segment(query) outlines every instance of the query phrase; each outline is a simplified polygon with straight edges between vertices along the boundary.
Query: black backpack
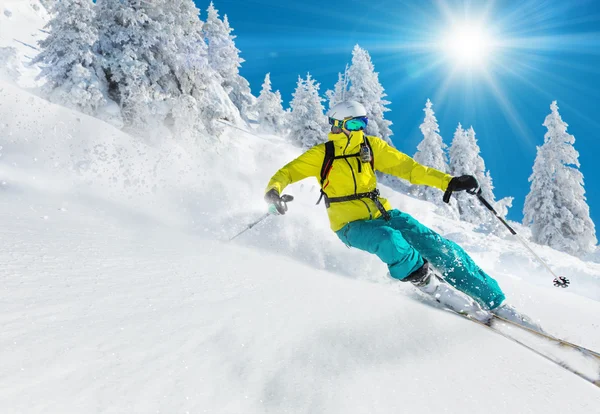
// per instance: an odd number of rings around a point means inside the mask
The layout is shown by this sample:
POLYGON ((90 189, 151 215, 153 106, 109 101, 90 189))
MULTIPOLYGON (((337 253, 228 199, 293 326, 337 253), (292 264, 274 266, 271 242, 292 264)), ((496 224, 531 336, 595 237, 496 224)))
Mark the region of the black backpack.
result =
POLYGON ((335 150, 333 141, 327 141, 325 144, 325 155, 321 170, 320 177, 320 183, 322 187, 333 165, 334 160, 339 159, 357 158, 359 162, 358 163, 358 173, 362 172, 362 163, 360 159, 363 148, 367 147, 371 156, 369 162, 374 172, 375 169, 374 164, 374 158, 372 148, 369 141, 365 135, 363 143, 360 144, 361 149, 359 152, 352 154, 337 156, 335 156, 335 150))

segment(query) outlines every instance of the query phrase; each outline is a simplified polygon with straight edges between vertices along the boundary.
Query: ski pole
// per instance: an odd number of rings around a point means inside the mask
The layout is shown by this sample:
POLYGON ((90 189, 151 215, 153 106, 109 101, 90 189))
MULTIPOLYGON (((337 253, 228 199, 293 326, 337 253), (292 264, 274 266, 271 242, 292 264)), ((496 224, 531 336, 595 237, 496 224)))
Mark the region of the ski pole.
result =
POLYGON ((232 124, 221 119, 216 119, 216 121, 231 128, 239 130, 248 134, 253 135, 259 138, 263 138, 256 134, 232 124))
POLYGON ((241 128, 223 120, 219 119, 216 120, 216 121, 230 128, 236 129, 240 131, 244 132, 260 139, 270 142, 279 141, 283 141, 281 140, 268 139, 254 133, 243 128, 241 128))
POLYGON ((229 242, 233 241, 233 240, 252 228, 264 220, 269 216, 271 215, 271 212, 269 211, 258 219, 250 224, 240 232, 231 238, 230 237, 229 242))
POLYGON ((466 191, 470 194, 477 196, 478 200, 509 230, 511 234, 517 238, 529 251, 533 256, 556 278, 553 280, 554 286, 559 287, 566 288, 570 285, 570 280, 563 276, 557 276, 545 261, 538 255, 535 252, 522 237, 518 235, 516 231, 510 226, 504 218, 499 215, 499 214, 487 200, 481 195, 482 191, 481 188, 474 191, 466 191))
POLYGON ((255 221, 246 226, 243 230, 228 240, 230 242, 241 235, 254 227, 271 215, 284 214, 288 210, 287 203, 293 201, 294 197, 290 195, 284 194, 277 203, 277 205, 271 204, 268 212, 255 221))

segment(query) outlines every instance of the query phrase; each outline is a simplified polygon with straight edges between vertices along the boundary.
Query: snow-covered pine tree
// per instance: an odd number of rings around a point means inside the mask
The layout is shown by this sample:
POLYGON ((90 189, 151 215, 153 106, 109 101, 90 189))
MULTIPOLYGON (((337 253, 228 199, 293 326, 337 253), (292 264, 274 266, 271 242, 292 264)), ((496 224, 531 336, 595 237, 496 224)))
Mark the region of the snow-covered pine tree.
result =
MULTIPOLYGON (((445 150, 447 147, 439 133, 439 126, 433 110, 431 101, 428 99, 424 108, 425 116, 423 123, 419 126, 424 138, 417 147, 417 151, 414 156, 415 161, 426 166, 431 167, 443 172, 448 172, 447 156, 445 150)), ((428 187, 419 187, 419 197, 428 201, 433 201, 438 199, 439 191, 428 187), (429 190, 434 190, 435 192, 429 190)))
POLYGON ((274 101, 277 102, 275 114, 280 114, 279 129, 279 134, 282 135, 286 134, 289 125, 288 122, 289 117, 287 111, 283 108, 282 103, 283 102, 281 94, 279 90, 274 91, 275 97, 274 101), (281 109, 281 111, 278 110, 281 109))
MULTIPOLYGON (((508 209, 512 204, 512 198, 508 197, 496 202, 493 192, 493 188, 491 176, 489 172, 486 173, 484 161, 480 154, 480 149, 477 143, 474 130, 471 126, 467 132, 463 129, 461 124, 459 124, 454 136, 449 152, 449 165, 450 173, 454 176, 458 176, 467 174, 475 176, 480 185, 482 192, 482 196, 492 204, 502 215, 506 215, 508 209)), ((465 192, 457 192, 455 195, 457 199, 459 213, 462 220, 475 224, 481 225, 489 231, 500 232, 500 228, 496 220, 485 207, 481 204, 477 198, 465 192)))
POLYGON ((49 14, 50 12, 51 14, 52 10, 58 1, 59 0, 40 0, 40 2, 49 14))
POLYGON ((259 96, 256 103, 257 120, 259 124, 259 128, 261 132, 276 134, 280 134, 284 131, 286 114, 282 106, 282 101, 280 91, 272 92, 271 87, 270 73, 267 73, 259 96))
POLYGON ((350 85, 346 100, 350 99, 355 100, 363 104, 367 112, 369 119, 369 124, 366 131, 367 134, 380 137, 389 144, 393 146, 390 136, 393 134, 390 128, 392 122, 384 118, 384 113, 390 110, 385 106, 391 103, 384 99, 387 95, 380 83, 369 53, 356 44, 352 53, 353 54, 352 63, 348 70, 348 78, 350 85))
POLYGON ((297 145, 306 149, 323 142, 327 141, 327 133, 329 126, 326 117, 323 112, 324 108, 322 102, 325 100, 319 96, 319 85, 308 73, 306 79, 298 78, 297 86, 290 104, 291 110, 289 122, 289 139, 297 145))
MULTIPOLYGON (((483 161, 479 155, 480 150, 476 142, 471 141, 460 123, 459 124, 454 135, 449 151, 449 165, 450 173, 454 176, 459 176, 465 174, 474 175, 478 180, 485 174, 483 161)), ((479 224, 486 221, 487 218, 478 200, 474 197, 463 192, 458 192, 454 194, 457 201, 460 218, 468 222, 479 224)))
POLYGON ((238 111, 220 84, 220 78, 211 67, 208 60, 208 53, 198 9, 192 0, 159 0, 152 12, 163 28, 161 35, 162 37, 158 48, 163 60, 170 69, 170 76, 162 81, 161 85, 168 94, 173 105, 172 112, 176 136, 193 134, 200 136, 217 133, 221 126, 216 120, 223 119, 236 123, 241 122, 238 111))
POLYGON ((173 128, 175 139, 189 146, 195 145, 198 137, 214 132, 214 118, 226 117, 218 113, 218 106, 211 92, 221 87, 214 78, 214 72, 209 66, 207 48, 202 31, 202 23, 199 18, 200 11, 191 0, 163 0, 163 4, 156 8, 164 10, 163 20, 164 24, 163 39, 160 44, 161 51, 166 58, 176 83, 176 90, 170 90, 172 107, 170 120, 173 128))
POLYGON ((198 10, 192 0, 158 0, 151 2, 140 0, 98 0, 100 36, 97 49, 102 58, 102 65, 110 86, 110 95, 120 104, 128 125, 141 132, 159 131, 164 119, 175 128, 175 134, 216 133, 219 128, 215 120, 222 118, 235 122, 240 121, 239 113, 220 84, 220 78, 209 65, 208 54, 198 10))
POLYGON ((534 241, 574 255, 583 255, 593 251, 597 242, 594 224, 590 217, 585 195, 583 176, 579 169, 578 153, 573 146, 576 138, 567 132, 568 124, 563 121, 559 113, 557 102, 553 101, 550 107, 552 112, 547 116, 543 125, 548 129, 542 146, 538 147, 532 175, 529 179, 532 188, 526 199, 524 209, 524 223, 531 226, 534 241))
MULTIPOLYGON (((478 159, 475 160, 474 165, 477 166, 481 166, 482 169, 476 169, 474 174, 478 181, 484 198, 492 204, 499 214, 505 216, 512 205, 513 197, 507 197, 497 201, 493 190, 494 190, 493 182, 490 171, 485 169, 485 163, 480 154, 480 149, 478 145, 473 127, 470 127, 466 132, 468 142, 477 153, 478 159)), ((486 226, 491 230, 504 230, 500 222, 492 218, 488 211, 484 209, 490 225, 486 226)))
POLYGON ((209 69, 207 51, 202 32, 202 23, 199 19, 199 10, 192 0, 156 0, 152 2, 147 2, 145 11, 157 30, 158 41, 151 48, 155 61, 162 65, 161 76, 154 75, 150 80, 157 83, 164 94, 170 97, 175 97, 181 94, 192 94, 194 88, 199 88, 199 81, 197 77, 206 73, 209 69))
MULTIPOLYGON (((238 69, 238 74, 234 78, 231 84, 231 93, 229 94, 232 101, 239 110, 243 118, 247 120, 252 115, 250 111, 255 105, 256 98, 252 95, 249 82, 244 77, 240 75, 238 69)), ((228 16, 224 14, 223 22, 226 33, 228 33, 232 42, 237 36, 231 34, 234 30, 229 23, 228 16)), ((240 59, 240 64, 244 62, 244 59, 240 59)))
POLYGON ((162 27, 151 15, 152 4, 142 0, 98 0, 97 4, 98 10, 99 40, 97 44, 97 50, 102 59, 101 64, 109 84, 109 96, 121 106, 124 119, 127 125, 137 131, 142 132, 156 130, 167 115, 164 110, 164 105, 168 97, 158 82, 169 73, 169 67, 157 55, 162 33, 162 27))
POLYGON ((244 60, 239 55, 240 51, 236 47, 232 38, 225 28, 224 22, 220 19, 218 10, 214 6, 212 1, 207 10, 207 18, 203 25, 203 29, 208 47, 208 58, 211 66, 221 77, 223 82, 230 80, 236 75, 244 60))
POLYGON ((344 101, 346 97, 347 93, 347 77, 346 75, 347 71, 347 67, 345 74, 338 73, 338 80, 334 86, 334 90, 327 90, 326 93, 327 98, 329 101, 329 108, 331 108, 337 104, 344 101))
POLYGON ((99 37, 95 25, 95 15, 94 6, 91 0, 61 0, 52 6, 53 17, 46 26, 49 31, 49 35, 39 43, 41 52, 33 59, 33 63, 41 63, 42 70, 39 77, 46 80, 45 89, 52 101, 79 110, 88 114, 94 114, 97 109, 106 103, 102 91, 102 84, 94 69, 96 58, 92 50, 93 46, 99 37))
MULTIPOLYGON (((506 217, 507 214, 512 205, 514 198, 512 197, 505 197, 496 201, 493 182, 490 171, 487 170, 483 178, 478 178, 482 192, 482 196, 488 201, 489 201, 501 217, 506 217)), ((484 229, 499 236, 506 236, 509 234, 503 224, 498 220, 491 216, 487 210, 486 210, 488 221, 482 225, 484 229)))
POLYGON ((234 40, 236 36, 232 34, 233 30, 230 25, 226 14, 221 21, 218 11, 211 2, 207 10, 207 18, 204 24, 203 29, 208 46, 208 55, 210 66, 221 76, 221 84, 228 93, 232 101, 244 118, 248 119, 249 111, 253 107, 255 99, 251 93, 248 81, 239 74, 239 69, 244 61, 240 56, 240 52, 237 48, 234 40))
MULTIPOLYGON (((419 126, 424 137, 417 147, 417 151, 413 158, 421 164, 447 173, 449 169, 445 150, 447 147, 439 133, 439 126, 433 110, 431 101, 428 99, 424 108, 425 116, 423 123, 419 126)), ((426 186, 412 186, 411 193, 419 198, 433 203, 440 208, 445 215, 454 218, 458 218, 458 212, 455 200, 452 200, 450 205, 443 203, 443 194, 437 189, 426 186)))

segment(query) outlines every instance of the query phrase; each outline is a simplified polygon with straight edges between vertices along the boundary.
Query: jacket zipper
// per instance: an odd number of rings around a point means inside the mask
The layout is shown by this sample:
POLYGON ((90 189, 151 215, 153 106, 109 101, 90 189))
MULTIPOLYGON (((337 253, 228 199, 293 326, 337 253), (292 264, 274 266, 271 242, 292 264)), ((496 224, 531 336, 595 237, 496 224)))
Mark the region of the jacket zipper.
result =
POLYGON ((354 184, 354 194, 357 194, 357 184, 356 179, 353 168, 348 160, 349 159, 345 159, 345 160, 349 166, 349 167, 351 171, 354 184))

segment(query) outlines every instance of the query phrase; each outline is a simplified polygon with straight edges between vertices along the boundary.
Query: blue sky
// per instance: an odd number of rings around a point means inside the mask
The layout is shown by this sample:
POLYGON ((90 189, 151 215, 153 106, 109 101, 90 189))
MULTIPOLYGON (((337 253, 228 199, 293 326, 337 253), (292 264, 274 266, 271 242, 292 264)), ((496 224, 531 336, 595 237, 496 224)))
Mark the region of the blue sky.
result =
MULTIPOLYGON (((216 0, 215 5, 221 14, 227 14, 237 36, 236 43, 245 60, 241 72, 249 81, 255 95, 259 93, 265 73, 270 72, 274 89, 280 89, 287 108, 298 76, 310 72, 321 84, 322 93, 331 88, 351 58, 352 47, 357 43, 369 51, 391 104, 387 116, 393 123, 393 141, 401 151, 413 155, 422 136, 418 128, 423 118, 423 108, 427 98, 432 99, 444 141, 449 145, 458 122, 475 129, 486 165, 493 177, 496 197, 515 196, 515 202, 508 217, 521 221, 524 199, 529 190, 528 180, 536 153, 536 145, 541 145, 546 129, 542 125, 552 100, 558 100, 561 116, 569 125, 569 132, 575 136, 593 220, 600 224, 600 169, 595 168, 596 156, 600 151, 600 104, 600 2, 591 0, 483 1, 400 1, 396 0, 287 2, 262 0, 216 0), (448 46, 439 46, 459 28, 482 27, 490 42, 497 44, 482 69, 474 64, 460 65, 446 53, 448 46)), ((209 2, 197 2, 203 19, 209 2)))

